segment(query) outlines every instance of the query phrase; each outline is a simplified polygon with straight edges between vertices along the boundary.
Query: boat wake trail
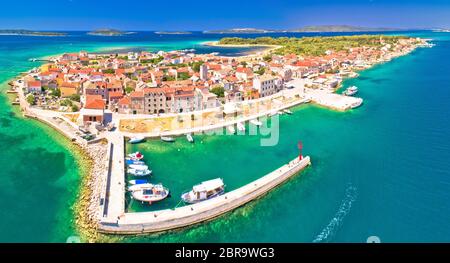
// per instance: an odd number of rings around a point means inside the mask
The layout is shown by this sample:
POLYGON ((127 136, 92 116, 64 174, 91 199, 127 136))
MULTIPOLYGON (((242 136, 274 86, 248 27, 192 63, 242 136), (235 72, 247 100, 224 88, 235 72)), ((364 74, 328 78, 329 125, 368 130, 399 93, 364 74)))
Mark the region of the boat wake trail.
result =
POLYGON ((333 237, 337 231, 343 220, 350 210, 354 201, 356 200, 357 196, 357 188, 351 185, 347 187, 345 197, 342 201, 340 206, 337 212, 326 227, 322 231, 313 241, 313 243, 326 242, 330 242, 333 237))

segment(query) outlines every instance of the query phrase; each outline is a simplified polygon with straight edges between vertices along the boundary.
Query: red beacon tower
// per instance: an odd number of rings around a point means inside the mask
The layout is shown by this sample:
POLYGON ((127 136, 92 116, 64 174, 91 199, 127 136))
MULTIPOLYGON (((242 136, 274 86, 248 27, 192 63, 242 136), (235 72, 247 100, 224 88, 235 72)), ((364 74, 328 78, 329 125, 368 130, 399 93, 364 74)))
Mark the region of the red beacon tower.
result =
POLYGON ((299 156, 299 160, 302 160, 303 158, 302 152, 303 146, 302 141, 300 141, 298 142, 299 156))

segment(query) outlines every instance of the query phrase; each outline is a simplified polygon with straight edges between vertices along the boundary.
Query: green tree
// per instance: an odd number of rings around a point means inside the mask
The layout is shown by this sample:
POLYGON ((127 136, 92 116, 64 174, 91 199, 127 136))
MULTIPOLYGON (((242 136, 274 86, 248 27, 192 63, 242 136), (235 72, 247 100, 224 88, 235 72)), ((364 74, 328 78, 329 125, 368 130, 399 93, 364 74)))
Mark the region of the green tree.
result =
POLYGON ((57 89, 53 89, 50 94, 51 96, 56 97, 61 97, 61 92, 59 88, 55 88, 57 89))
POLYGON ((272 56, 271 55, 267 55, 263 57, 263 60, 267 62, 271 62, 272 60, 272 56))
POLYGON ((200 66, 204 63, 202 62, 193 62, 191 65, 191 67, 194 72, 199 72, 200 70, 200 66))
POLYGON ((259 69, 254 72, 255 73, 259 75, 263 75, 265 72, 265 68, 264 67, 260 67, 259 69))
POLYGON ((220 98, 224 97, 224 91, 225 91, 223 86, 217 86, 213 87, 210 91, 212 91, 210 92, 216 95, 220 98))
POLYGON ((128 87, 125 88, 126 95, 127 94, 129 94, 134 91, 134 88, 128 86, 128 87))
POLYGON ((69 98, 73 101, 80 102, 80 95, 78 94, 72 94, 69 98))
POLYGON ((32 94, 28 94, 26 98, 26 101, 31 105, 35 105, 35 96, 32 94))
POLYGON ((78 112, 79 111, 79 107, 76 105, 72 105, 71 107, 71 111, 74 112, 78 112))
POLYGON ((115 70, 113 69, 104 69, 101 71, 105 74, 114 74, 115 72, 115 70))

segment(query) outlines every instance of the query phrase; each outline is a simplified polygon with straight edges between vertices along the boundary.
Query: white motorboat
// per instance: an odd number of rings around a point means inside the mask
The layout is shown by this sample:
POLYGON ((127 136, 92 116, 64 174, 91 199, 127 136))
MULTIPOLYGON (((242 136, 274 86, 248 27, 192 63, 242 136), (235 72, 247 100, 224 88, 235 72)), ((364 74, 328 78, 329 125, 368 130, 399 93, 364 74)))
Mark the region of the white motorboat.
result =
POLYGON ((144 185, 140 185, 138 186, 142 186, 137 190, 132 191, 132 198, 143 202, 147 202, 151 205, 152 203, 157 202, 163 200, 168 197, 169 197, 170 193, 168 189, 164 187, 160 184, 155 185, 151 184, 146 184, 144 185))
POLYGON ((127 172, 132 175, 137 176, 147 176, 153 173, 151 172, 153 171, 146 169, 148 170, 142 170, 132 169, 128 169, 127 172))
POLYGON ((128 166, 130 169, 141 170, 147 170, 150 168, 147 165, 143 164, 132 164, 128 166))
POLYGON ((363 101, 364 100, 360 98, 360 99, 354 102, 351 106, 352 109, 356 108, 362 105, 363 101))
POLYGON ((240 131, 245 131, 246 129, 244 124, 240 122, 238 122, 237 125, 237 129, 240 131))
POLYGON ((127 190, 131 192, 140 190, 144 188, 147 188, 153 186, 153 184, 146 182, 147 183, 137 184, 136 184, 129 186, 127 190))
POLYGON ((146 184, 148 183, 148 180, 144 179, 134 179, 136 180, 132 180, 128 181, 130 185, 146 184))
POLYGON ((134 144, 142 142, 146 139, 144 138, 146 137, 140 136, 136 137, 131 137, 129 141, 129 143, 134 144))
POLYGON ((347 96, 351 96, 357 93, 358 92, 358 88, 356 86, 352 86, 348 88, 342 93, 347 96))
POLYGON ((229 125, 231 126, 227 126, 227 130, 232 134, 235 134, 236 132, 236 128, 235 130, 234 125, 229 125))
POLYGON ((192 135, 190 134, 186 134, 186 139, 189 141, 187 142, 194 143, 194 139, 192 135))
POLYGON ((250 120, 250 123, 254 124, 256 126, 261 126, 262 124, 262 122, 256 119, 252 119, 254 120, 250 120))
POLYGON ((126 161, 127 166, 128 165, 145 165, 145 162, 143 161, 128 159, 126 161))
POLYGON ((143 154, 139 152, 135 152, 135 153, 128 154, 128 160, 139 161, 143 159, 144 157, 144 155, 143 154))
POLYGON ((291 115, 293 114, 292 111, 288 110, 290 109, 286 109, 282 111, 285 113, 291 115))
POLYGON ((161 136, 161 140, 164 142, 175 142, 175 138, 167 136, 161 136))
POLYGON ((213 198, 223 194, 225 191, 225 186, 223 180, 220 178, 211 180, 202 182, 202 183, 193 187, 191 191, 183 193, 181 197, 184 202, 192 204, 213 198))

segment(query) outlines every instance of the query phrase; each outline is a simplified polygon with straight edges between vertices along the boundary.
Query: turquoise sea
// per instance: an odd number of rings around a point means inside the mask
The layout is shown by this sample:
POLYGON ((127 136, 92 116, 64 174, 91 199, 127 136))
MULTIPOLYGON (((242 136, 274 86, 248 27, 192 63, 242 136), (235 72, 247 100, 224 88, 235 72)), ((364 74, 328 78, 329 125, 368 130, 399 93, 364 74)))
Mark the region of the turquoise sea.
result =
MULTIPOLYGON (((359 87, 358 96, 364 98, 364 106, 349 112, 341 113, 310 105, 296 107, 292 116, 280 116, 280 142, 274 147, 260 147, 258 136, 197 136, 194 146, 182 138, 173 144, 166 144, 156 141, 129 147, 129 150, 143 150, 155 173, 154 180, 160 181, 178 193, 205 179, 223 177, 230 191, 267 173, 296 156, 298 140, 303 140, 304 153, 311 156, 313 165, 301 174, 262 198, 216 220, 188 229, 158 235, 118 238, 123 242, 365 242, 369 236, 378 236, 382 242, 435 242, 450 241, 450 122, 450 34, 423 31, 402 33, 414 36, 432 38, 435 47, 418 49, 411 54, 362 72, 358 78, 347 80, 343 86, 355 85, 359 87)), ((147 32, 121 37, 102 37, 86 36, 84 32, 70 32, 68 37, 38 37, 0 36, 0 81, 1 85, 0 106, 0 242, 65 242, 68 237, 75 235, 72 207, 79 189, 80 175, 76 157, 69 147, 70 143, 60 135, 44 125, 21 117, 20 112, 12 106, 6 93, 7 81, 20 73, 39 65, 27 60, 72 51, 145 50, 149 51, 194 48, 200 53, 219 52, 226 55, 242 54, 250 50, 237 48, 224 49, 200 46, 201 42, 219 39, 220 35, 158 35, 147 32)), ((176 206, 179 197, 175 193, 162 207, 176 206)), ((146 209, 135 203, 129 209, 138 211, 146 209)))

